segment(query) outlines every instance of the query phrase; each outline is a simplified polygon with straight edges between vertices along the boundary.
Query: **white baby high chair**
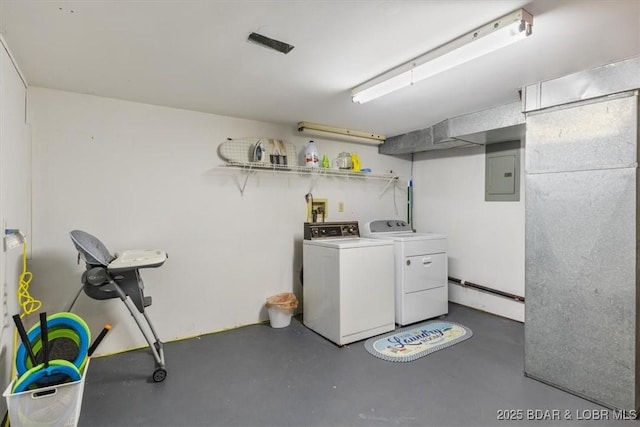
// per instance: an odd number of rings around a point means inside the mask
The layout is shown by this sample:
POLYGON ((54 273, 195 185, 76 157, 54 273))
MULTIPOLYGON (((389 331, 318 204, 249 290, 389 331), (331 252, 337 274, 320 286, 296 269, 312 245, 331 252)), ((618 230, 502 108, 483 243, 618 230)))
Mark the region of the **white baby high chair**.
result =
POLYGON ((148 343, 155 361, 155 369, 152 377, 154 382, 162 382, 166 377, 163 344, 160 340, 144 308, 150 306, 152 301, 150 296, 144 296, 144 285, 138 269, 159 267, 167 260, 167 254, 162 250, 129 250, 111 255, 102 242, 95 237, 81 230, 70 231, 70 236, 78 252, 78 256, 86 262, 86 268, 81 277, 82 286, 69 307, 70 312, 82 290, 90 297, 97 300, 120 298, 128 309, 148 343), (143 315, 153 336, 153 340, 144 327, 137 312, 143 315))

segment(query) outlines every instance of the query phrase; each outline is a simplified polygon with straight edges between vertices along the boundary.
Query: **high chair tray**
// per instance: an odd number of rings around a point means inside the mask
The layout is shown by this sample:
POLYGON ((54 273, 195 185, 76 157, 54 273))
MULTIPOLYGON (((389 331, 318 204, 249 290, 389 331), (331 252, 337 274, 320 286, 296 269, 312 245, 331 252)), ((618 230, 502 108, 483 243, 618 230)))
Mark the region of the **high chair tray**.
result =
POLYGON ((167 255, 164 251, 155 249, 157 250, 127 250, 120 253, 116 253, 116 258, 107 265, 108 270, 117 270, 141 268, 149 268, 161 266, 167 259, 167 255))

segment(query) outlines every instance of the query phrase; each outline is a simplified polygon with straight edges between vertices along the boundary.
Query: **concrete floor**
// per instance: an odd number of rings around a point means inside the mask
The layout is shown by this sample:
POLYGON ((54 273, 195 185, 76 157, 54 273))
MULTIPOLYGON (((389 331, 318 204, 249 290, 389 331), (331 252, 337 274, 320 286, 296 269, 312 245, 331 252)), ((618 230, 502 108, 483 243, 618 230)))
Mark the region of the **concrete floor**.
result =
POLYGON ((295 318, 287 328, 275 329, 268 325, 256 325, 164 345, 168 374, 164 383, 154 383, 149 379, 154 367, 153 360, 148 349, 93 359, 88 371, 79 426, 324 426, 510 426, 514 425, 561 426, 591 425, 640 426, 638 422, 605 420, 614 414, 593 403, 523 376, 523 324, 454 304, 450 304, 450 312, 445 319, 468 326, 474 333, 473 338, 409 363, 387 362, 366 353, 363 340, 340 348, 305 327, 295 318), (498 419, 505 412, 514 416, 522 421, 498 419), (540 420, 544 414, 552 416, 559 414, 559 420, 540 420))

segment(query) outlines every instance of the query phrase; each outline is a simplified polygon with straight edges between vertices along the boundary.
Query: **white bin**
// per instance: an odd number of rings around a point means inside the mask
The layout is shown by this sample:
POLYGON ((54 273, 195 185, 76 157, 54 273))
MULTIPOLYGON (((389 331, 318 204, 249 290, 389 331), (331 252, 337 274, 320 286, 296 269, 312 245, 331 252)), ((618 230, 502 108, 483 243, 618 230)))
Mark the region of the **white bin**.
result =
POLYGON ((290 324, 292 315, 298 305, 298 301, 294 293, 288 292, 284 292, 267 298, 266 305, 268 312, 271 326, 274 328, 282 328, 287 326, 290 324))
POLYGON ((85 381, 89 360, 85 365, 83 375, 79 381, 58 385, 45 387, 18 393, 10 393, 16 380, 12 381, 2 395, 6 398, 11 427, 76 427, 80 416, 85 381))
POLYGON ((276 328, 281 328, 286 327, 290 324, 291 320, 292 314, 291 312, 285 311, 279 308, 274 306, 267 309, 268 311, 270 322, 271 327, 276 328))

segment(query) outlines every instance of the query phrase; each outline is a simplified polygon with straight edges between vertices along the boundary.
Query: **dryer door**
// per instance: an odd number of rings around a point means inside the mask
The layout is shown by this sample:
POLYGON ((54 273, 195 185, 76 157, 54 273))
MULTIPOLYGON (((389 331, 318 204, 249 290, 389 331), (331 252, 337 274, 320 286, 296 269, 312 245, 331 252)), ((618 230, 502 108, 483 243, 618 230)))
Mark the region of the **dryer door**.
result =
POLYGON ((446 285, 447 277, 447 272, 446 268, 447 258, 445 253, 436 253, 434 254, 410 256, 405 258, 405 272, 404 293, 409 293, 442 287, 446 285))

